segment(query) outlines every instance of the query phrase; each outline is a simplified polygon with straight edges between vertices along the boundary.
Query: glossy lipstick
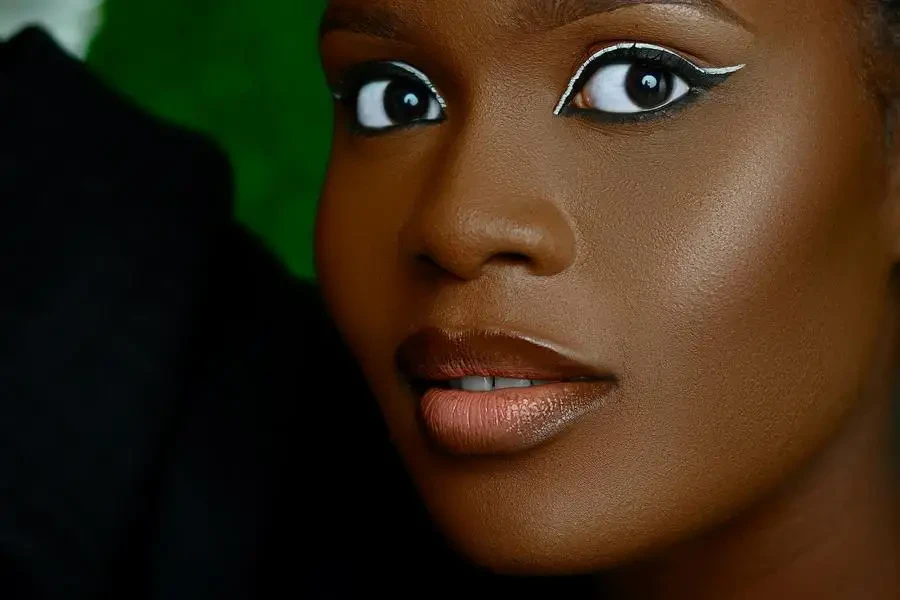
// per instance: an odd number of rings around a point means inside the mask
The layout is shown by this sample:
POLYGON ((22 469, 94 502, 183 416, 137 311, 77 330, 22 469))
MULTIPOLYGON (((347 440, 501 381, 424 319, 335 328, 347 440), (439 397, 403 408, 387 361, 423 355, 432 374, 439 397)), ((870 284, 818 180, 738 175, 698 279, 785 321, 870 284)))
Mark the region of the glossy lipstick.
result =
POLYGON ((413 334, 400 345, 397 352, 398 367, 417 392, 419 415, 429 438, 444 451, 456 455, 483 455, 515 453, 535 447, 563 433, 577 419, 603 402, 616 387, 616 380, 609 372, 586 365, 565 355, 548 344, 523 336, 497 331, 471 331, 455 332, 438 329, 426 329, 413 334), (461 380, 468 377, 485 378, 487 389, 493 379, 533 381, 535 385, 478 391, 459 389, 461 380))

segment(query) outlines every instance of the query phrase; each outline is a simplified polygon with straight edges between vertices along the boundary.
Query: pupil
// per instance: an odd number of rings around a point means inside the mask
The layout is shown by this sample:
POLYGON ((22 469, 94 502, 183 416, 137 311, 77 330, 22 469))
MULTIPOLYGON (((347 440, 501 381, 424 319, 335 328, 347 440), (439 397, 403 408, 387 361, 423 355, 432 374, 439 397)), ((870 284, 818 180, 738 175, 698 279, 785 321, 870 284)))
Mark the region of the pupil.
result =
POLYGON ((399 79, 392 81, 385 90, 384 107, 388 118, 396 124, 407 124, 423 118, 427 115, 429 103, 429 92, 424 85, 412 81, 399 79))
POLYGON ((644 64, 636 64, 628 72, 626 83, 626 91, 631 101, 641 108, 648 109, 656 108, 666 103, 671 93, 672 87, 672 74, 654 65, 644 64))

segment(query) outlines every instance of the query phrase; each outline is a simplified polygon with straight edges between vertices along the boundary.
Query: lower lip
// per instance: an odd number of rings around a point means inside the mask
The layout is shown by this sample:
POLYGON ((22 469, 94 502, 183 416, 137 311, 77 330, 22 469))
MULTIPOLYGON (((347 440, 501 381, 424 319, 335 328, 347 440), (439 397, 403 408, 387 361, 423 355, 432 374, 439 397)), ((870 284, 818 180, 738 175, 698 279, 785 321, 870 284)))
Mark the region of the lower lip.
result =
POLYGON ((431 388, 425 393, 420 402, 421 416, 430 438, 443 450, 453 455, 488 455, 516 453, 536 447, 562 434, 577 420, 592 409, 601 405, 616 386, 613 381, 591 381, 587 382, 562 382, 524 388, 510 388, 486 392, 472 392, 453 389, 431 388))

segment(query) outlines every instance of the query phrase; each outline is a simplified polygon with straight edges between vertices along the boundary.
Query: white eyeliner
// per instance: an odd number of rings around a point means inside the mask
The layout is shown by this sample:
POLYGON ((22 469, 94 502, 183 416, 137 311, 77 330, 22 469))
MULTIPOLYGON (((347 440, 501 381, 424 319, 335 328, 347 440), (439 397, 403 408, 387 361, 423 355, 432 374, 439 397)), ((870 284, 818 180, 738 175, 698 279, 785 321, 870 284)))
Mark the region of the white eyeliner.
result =
POLYGON ((651 44, 634 42, 624 42, 598 50, 584 62, 570 80, 565 92, 554 110, 554 115, 560 115, 571 99, 575 87, 579 82, 585 70, 591 66, 598 59, 605 55, 615 51, 630 49, 645 49, 657 51, 677 56, 686 62, 691 68, 705 75, 726 75, 731 74, 745 67, 745 64, 728 67, 716 68, 703 68, 695 65, 674 52, 663 47, 651 44))
MULTIPOLYGON (((388 64, 405 72, 411 75, 420 81, 436 99, 442 110, 446 110, 447 105, 442 96, 426 74, 412 66, 406 63, 395 61, 387 61, 382 64, 388 64)), ((343 100, 343 94, 340 92, 334 92, 333 97, 337 100, 343 100)))

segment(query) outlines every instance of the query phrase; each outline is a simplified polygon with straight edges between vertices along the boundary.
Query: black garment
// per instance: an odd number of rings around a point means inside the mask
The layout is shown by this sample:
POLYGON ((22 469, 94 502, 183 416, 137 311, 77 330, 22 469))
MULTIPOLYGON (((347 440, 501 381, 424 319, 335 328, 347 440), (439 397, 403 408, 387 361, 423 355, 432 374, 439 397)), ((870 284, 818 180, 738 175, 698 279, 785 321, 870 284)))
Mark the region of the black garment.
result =
POLYGON ((230 168, 222 153, 204 137, 157 121, 106 88, 40 30, 31 28, 0 47, 0 405, 0 596, 3 600, 317 598, 487 596, 501 580, 482 575, 459 560, 436 535, 388 439, 382 419, 358 371, 326 315, 314 285, 293 279, 257 239, 231 219, 230 168))
POLYGON ((0 49, 0 323, 0 598, 215 598, 284 597, 291 592, 336 597, 391 581, 384 564, 416 563, 423 551, 421 515, 366 389, 326 318, 313 285, 294 280, 255 238, 231 220, 229 166, 220 151, 200 136, 158 122, 114 95, 40 30, 28 29, 0 49), (400 549, 384 552, 393 541, 400 549))

